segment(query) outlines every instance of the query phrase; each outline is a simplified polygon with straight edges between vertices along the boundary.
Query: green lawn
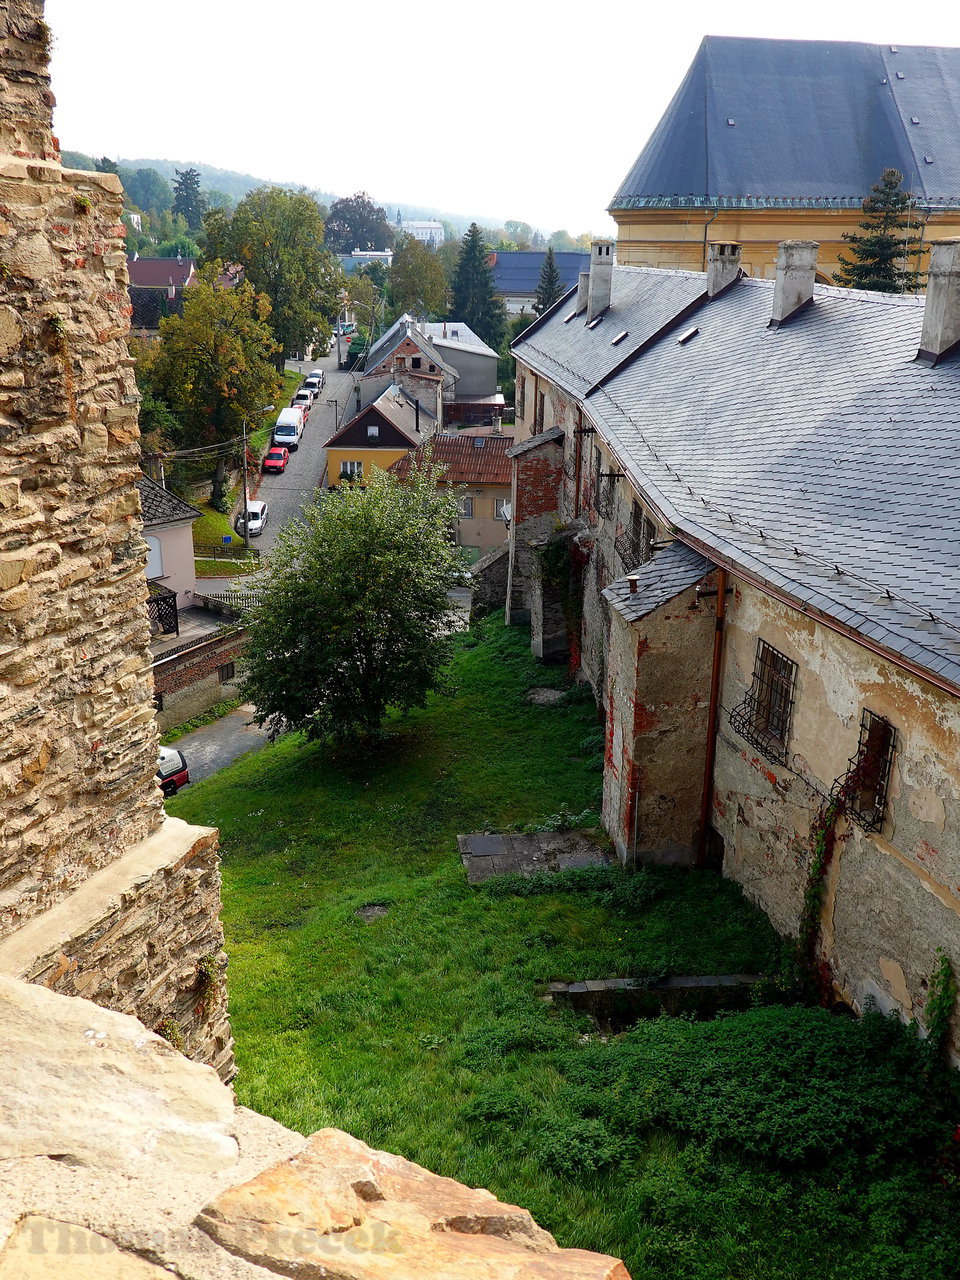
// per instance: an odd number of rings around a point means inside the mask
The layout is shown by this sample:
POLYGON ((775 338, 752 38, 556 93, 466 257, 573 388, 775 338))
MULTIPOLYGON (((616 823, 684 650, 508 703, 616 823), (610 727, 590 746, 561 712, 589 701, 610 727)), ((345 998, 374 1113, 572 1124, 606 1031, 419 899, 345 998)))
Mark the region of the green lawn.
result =
POLYGON ((910 1032, 875 1016, 858 1023, 804 1007, 760 1007, 707 1022, 661 1018, 606 1042, 581 1015, 563 1014, 541 998, 549 979, 781 969, 785 953, 767 921, 715 874, 674 871, 569 875, 550 892, 520 897, 507 883, 469 889, 454 844, 456 833, 533 822, 597 806, 599 737, 592 704, 575 694, 553 709, 531 706, 523 694, 532 683, 563 684, 562 672, 532 663, 525 634, 490 621, 459 643, 448 694, 391 726, 381 750, 356 761, 291 736, 169 801, 171 813, 221 828, 231 1010, 240 1068, 238 1098, 305 1133, 329 1124, 528 1208, 563 1243, 621 1255, 636 1280, 947 1280, 960 1248, 951 1142, 955 1102, 910 1032), (388 908, 367 924, 356 913, 372 903, 388 908))

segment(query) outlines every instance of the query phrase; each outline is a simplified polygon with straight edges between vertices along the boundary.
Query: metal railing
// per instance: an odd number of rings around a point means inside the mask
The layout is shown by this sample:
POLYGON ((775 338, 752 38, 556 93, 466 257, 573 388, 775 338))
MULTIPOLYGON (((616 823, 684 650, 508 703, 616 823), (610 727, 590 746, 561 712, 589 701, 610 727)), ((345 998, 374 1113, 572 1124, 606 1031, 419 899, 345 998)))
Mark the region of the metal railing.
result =
POLYGON ((261 555, 260 550, 253 548, 247 549, 242 542, 238 544, 194 544, 194 555, 196 559, 231 560, 243 560, 249 558, 259 560, 261 555))

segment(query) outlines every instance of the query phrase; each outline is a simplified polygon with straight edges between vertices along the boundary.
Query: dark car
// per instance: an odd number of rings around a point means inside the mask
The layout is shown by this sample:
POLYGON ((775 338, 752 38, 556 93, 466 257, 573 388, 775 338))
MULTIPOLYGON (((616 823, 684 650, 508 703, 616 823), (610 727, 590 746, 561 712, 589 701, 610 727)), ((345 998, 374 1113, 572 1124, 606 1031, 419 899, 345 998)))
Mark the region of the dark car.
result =
POLYGON ((189 783, 190 779, 187 764, 182 752, 174 748, 161 746, 159 750, 159 765, 156 776, 164 796, 174 796, 181 787, 189 783))
POLYGON ((262 469, 264 473, 270 472, 281 473, 285 470, 289 460, 289 452, 287 448, 279 446, 273 446, 262 459, 262 469))

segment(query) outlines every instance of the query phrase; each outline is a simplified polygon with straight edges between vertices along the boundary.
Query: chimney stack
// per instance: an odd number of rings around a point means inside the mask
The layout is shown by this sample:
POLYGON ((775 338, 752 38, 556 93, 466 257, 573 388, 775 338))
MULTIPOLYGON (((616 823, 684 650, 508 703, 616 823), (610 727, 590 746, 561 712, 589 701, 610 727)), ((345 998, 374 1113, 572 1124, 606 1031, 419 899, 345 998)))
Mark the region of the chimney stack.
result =
POLYGON ((710 243, 708 247, 707 292, 709 298, 716 297, 741 276, 741 250, 739 245, 734 243, 710 243))
POLYGON ((610 240, 594 240, 591 246, 591 259, 589 276, 587 306, 587 319, 588 323, 597 317, 610 305, 614 259, 614 242, 610 240))
POLYGON ((918 362, 933 366, 945 354, 960 342, 960 238, 951 238, 931 242, 920 348, 916 358, 918 362))
POLYGON ((590 275, 589 271, 579 272, 578 279, 578 289, 576 299, 576 312, 578 314, 586 309, 587 305, 588 294, 590 275))
POLYGON ((812 301, 819 245, 818 241, 788 240, 779 243, 776 269, 773 313, 769 325, 775 328, 780 326, 812 301))

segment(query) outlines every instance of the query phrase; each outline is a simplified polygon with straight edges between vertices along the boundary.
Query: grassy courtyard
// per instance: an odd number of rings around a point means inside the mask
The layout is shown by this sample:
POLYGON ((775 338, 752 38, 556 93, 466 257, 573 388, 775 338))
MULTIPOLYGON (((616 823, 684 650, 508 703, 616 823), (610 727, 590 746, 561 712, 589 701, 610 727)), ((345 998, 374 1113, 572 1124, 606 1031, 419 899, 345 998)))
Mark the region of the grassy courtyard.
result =
POLYGON ((469 889, 456 851, 456 833, 548 822, 561 812, 597 811, 600 742, 593 705, 574 692, 555 707, 533 706, 523 696, 531 684, 564 684, 563 673, 534 665, 523 633, 492 622, 460 640, 447 693, 391 726, 378 753, 359 761, 290 736, 171 800, 170 812, 221 828, 231 1008, 239 1065, 238 1098, 305 1133, 328 1124, 527 1207, 561 1242, 623 1256, 635 1280, 922 1280, 953 1276, 959 1251, 955 1096, 911 1032, 874 1015, 858 1023, 797 1005, 759 1007, 706 1022, 661 1018, 606 1041, 583 1016, 563 1012, 541 999, 549 979, 785 970, 784 950, 768 922, 715 874, 671 871, 569 873, 541 893, 521 895, 510 882, 469 889))

